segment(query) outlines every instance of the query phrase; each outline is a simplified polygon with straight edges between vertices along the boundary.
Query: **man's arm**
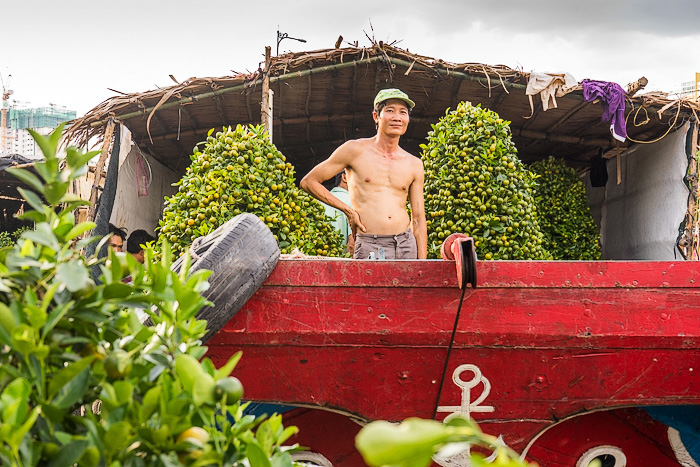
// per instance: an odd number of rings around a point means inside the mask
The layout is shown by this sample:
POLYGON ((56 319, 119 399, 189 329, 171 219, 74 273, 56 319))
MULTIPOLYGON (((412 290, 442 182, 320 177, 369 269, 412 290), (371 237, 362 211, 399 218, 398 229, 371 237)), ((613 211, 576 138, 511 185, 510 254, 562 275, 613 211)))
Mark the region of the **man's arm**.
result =
POLYGON ((330 157, 313 168, 300 182, 300 187, 305 191, 320 201, 341 210, 347 216, 353 235, 359 227, 365 233, 366 229, 362 224, 358 213, 352 208, 344 203, 323 186, 322 182, 331 178, 351 164, 353 152, 352 145, 352 141, 345 143, 333 152, 330 157))
POLYGON ((411 214, 412 230, 416 239, 417 245, 418 259, 427 259, 427 229, 424 202, 424 171, 422 161, 418 159, 418 167, 416 177, 411 185, 409 189, 409 198, 411 209, 411 214))

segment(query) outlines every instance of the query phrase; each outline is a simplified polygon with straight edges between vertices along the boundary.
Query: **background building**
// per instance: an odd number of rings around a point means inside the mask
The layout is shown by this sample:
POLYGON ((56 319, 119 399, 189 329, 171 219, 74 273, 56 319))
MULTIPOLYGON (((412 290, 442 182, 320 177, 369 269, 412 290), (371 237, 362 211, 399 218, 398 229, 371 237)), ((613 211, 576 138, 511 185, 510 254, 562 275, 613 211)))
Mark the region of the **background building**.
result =
POLYGON ((676 93, 679 97, 693 98, 697 99, 699 95, 700 89, 700 73, 695 73, 695 81, 689 81, 681 83, 680 88, 676 93))
POLYGON ((53 105, 37 108, 19 108, 14 104, 7 111, 7 124, 4 148, 0 148, 0 152, 4 152, 29 156, 40 156, 40 151, 27 129, 31 129, 41 134, 48 134, 61 123, 76 118, 76 111, 67 109, 66 107, 53 105))

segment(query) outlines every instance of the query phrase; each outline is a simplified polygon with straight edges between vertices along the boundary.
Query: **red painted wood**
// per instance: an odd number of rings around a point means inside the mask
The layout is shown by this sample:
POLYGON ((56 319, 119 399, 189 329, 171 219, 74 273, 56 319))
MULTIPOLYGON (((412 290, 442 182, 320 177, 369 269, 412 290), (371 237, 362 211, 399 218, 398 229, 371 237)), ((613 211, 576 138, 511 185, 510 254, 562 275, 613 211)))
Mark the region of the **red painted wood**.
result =
MULTIPOLYGON (((472 414, 487 433, 502 434, 510 446, 521 450, 540 431, 563 417, 594 409, 636 405, 690 404, 700 402, 699 360, 700 352, 700 274, 697 262, 477 262, 479 289, 467 290, 439 405, 459 406, 461 391, 452 381, 452 371, 461 364, 476 364, 492 387, 482 405, 493 406, 494 412, 472 414)), ((240 348, 245 353, 236 371, 246 387, 246 396, 255 400, 328 407, 369 420, 378 419, 399 420, 411 416, 431 418, 460 295, 454 261, 364 261, 360 260, 281 260, 265 284, 226 326, 209 342, 209 353, 219 365, 240 348)), ((483 385, 473 389, 472 401, 481 393, 483 385)))
POLYGON ((287 444, 296 443, 310 451, 322 454, 335 465, 356 466, 366 466, 362 457, 355 447, 354 441, 355 437, 362 427, 344 415, 327 411, 304 408, 299 408, 283 414, 284 426, 296 426, 300 428, 299 432, 291 438, 287 444))
POLYGON ((552 427, 540 436, 527 453, 527 459, 548 467, 575 467, 578 459, 588 450, 600 446, 611 445, 620 449, 625 454, 628 466, 680 467, 668 440, 667 427, 656 421, 640 410, 631 408, 598 412, 572 418, 552 427))

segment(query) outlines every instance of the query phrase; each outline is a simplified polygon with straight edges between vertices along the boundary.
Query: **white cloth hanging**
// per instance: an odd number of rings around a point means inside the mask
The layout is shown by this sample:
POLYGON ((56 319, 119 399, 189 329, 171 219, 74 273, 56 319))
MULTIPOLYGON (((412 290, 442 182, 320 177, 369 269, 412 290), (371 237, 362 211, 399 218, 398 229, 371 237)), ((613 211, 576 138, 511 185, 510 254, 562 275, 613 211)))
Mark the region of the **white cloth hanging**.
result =
POLYGON ((529 78, 526 90, 526 94, 530 100, 531 114, 528 118, 532 117, 534 111, 533 96, 539 94, 541 98, 543 111, 546 111, 551 108, 557 108, 556 97, 561 97, 573 90, 578 84, 575 78, 569 73, 549 73, 531 72, 529 78))

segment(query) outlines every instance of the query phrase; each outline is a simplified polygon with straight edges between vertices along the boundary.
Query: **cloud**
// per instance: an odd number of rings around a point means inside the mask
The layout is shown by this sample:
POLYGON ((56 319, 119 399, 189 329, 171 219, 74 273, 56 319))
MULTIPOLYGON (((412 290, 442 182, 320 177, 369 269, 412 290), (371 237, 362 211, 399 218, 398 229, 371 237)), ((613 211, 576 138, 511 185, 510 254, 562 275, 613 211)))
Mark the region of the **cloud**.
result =
POLYGON ((371 0, 355 0, 344 4, 319 0, 269 1, 262 6, 254 3, 169 0, 121 0, 118 5, 95 4, 93 0, 67 0, 63 2, 9 0, 0 5, 4 36, 18 38, 17 43, 5 50, 1 73, 12 73, 16 99, 42 105, 54 102, 72 107, 82 113, 114 94, 107 87, 126 92, 140 92, 172 84, 168 73, 183 81, 190 77, 220 76, 257 69, 267 44, 275 54, 277 29, 308 42, 282 41, 279 52, 331 48, 340 34, 348 42, 358 41, 360 46, 369 45, 365 34, 416 53, 459 63, 475 62, 541 71, 569 71, 578 79, 589 78, 628 83, 646 74, 652 88, 671 90, 675 84, 692 79, 700 67, 696 52, 699 41, 700 6, 689 0, 663 2, 648 0, 592 0, 580 2, 533 0, 527 1, 409 0, 396 4, 371 0))
POLYGON ((492 29, 509 33, 538 32, 593 35, 606 31, 626 32, 631 31, 646 31, 654 35, 675 37, 697 34, 700 8, 696 0, 683 0, 663 2, 655 0, 590 0, 586 2, 577 2, 542 0, 501 0, 496 2, 448 0, 432 0, 423 12, 423 18, 435 28, 442 30, 449 30, 475 22, 483 22, 491 25, 492 29))

